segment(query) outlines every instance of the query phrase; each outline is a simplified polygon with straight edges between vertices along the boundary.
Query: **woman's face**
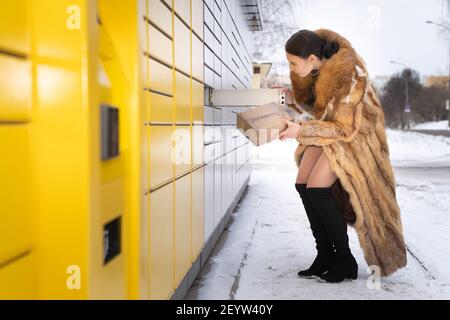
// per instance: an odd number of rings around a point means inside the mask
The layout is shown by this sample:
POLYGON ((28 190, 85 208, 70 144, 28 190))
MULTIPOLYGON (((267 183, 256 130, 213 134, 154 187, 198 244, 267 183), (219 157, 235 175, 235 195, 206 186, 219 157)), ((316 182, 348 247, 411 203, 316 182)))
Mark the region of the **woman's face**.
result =
POLYGON ((314 63, 313 65, 314 56, 310 55, 308 59, 305 59, 295 55, 289 54, 291 53, 286 52, 286 56, 289 63, 290 69, 290 71, 292 71, 298 75, 298 76, 303 77, 307 76, 313 69, 314 63))

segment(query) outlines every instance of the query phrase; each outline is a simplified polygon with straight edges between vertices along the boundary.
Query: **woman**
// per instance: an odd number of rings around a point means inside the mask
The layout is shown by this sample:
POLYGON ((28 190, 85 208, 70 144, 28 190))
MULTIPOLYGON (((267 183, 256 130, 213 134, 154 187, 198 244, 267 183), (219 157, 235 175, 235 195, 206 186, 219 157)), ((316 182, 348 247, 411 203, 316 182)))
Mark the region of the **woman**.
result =
POLYGON ((384 125, 384 113, 370 80, 363 60, 345 38, 328 29, 319 29, 314 31, 302 30, 294 34, 287 42, 285 48, 290 67, 292 92, 287 91, 287 101, 289 106, 299 112, 309 114, 313 120, 297 122, 286 120, 288 128, 280 134, 279 139, 295 138, 299 143, 295 155, 298 172, 295 186, 301 197, 316 243, 317 255, 310 268, 299 272, 299 276, 306 277, 318 276, 328 282, 340 282, 346 279, 357 279, 358 266, 348 244, 347 223, 355 228, 367 263, 377 275, 386 276, 405 266, 407 262, 399 207, 396 200, 395 179, 390 161, 384 125))

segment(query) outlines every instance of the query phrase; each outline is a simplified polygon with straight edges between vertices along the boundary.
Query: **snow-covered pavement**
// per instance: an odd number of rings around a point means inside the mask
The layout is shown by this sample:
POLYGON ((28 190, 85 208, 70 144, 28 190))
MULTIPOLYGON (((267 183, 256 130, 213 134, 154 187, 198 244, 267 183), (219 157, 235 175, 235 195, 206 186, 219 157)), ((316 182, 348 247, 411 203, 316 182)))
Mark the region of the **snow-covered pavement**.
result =
POLYGON ((233 214, 229 225, 189 293, 186 299, 431 299, 450 299, 450 293, 450 194, 450 138, 439 137, 416 133, 387 130, 392 163, 394 167, 397 185, 397 197, 402 213, 405 240, 409 249, 407 266, 388 277, 381 279, 378 287, 368 269, 354 229, 348 228, 351 248, 359 264, 359 276, 357 280, 336 284, 321 283, 316 279, 302 279, 297 276, 298 270, 308 268, 315 256, 314 240, 300 199, 294 187, 296 171, 293 155, 296 145, 294 140, 282 142, 278 141, 254 149, 254 167, 247 192, 233 214))

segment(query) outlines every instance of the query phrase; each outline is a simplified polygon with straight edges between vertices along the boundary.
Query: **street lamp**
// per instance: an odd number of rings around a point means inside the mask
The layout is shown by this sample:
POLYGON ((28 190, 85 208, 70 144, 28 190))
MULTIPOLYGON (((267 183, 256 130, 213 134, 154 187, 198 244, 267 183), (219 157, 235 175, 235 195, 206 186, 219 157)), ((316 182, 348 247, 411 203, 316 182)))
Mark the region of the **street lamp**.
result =
MULTIPOLYGON (((405 105, 404 112, 408 114, 411 112, 411 107, 409 101, 409 100, 408 79, 405 73, 405 105)), ((406 69, 409 67, 403 63, 394 61, 391 60, 390 63, 395 64, 401 65, 402 66, 406 69)), ((408 115, 407 117, 406 115, 407 121, 406 120, 407 129, 409 129, 410 128, 409 119, 408 115)))
MULTIPOLYGON (((448 88, 448 92, 449 98, 448 100, 449 102, 446 103, 446 107, 448 111, 448 125, 450 128, 450 109, 448 106, 450 101, 450 44, 449 46, 449 69, 448 88)), ((446 25, 432 21, 428 20, 425 22, 428 24, 433 24, 446 29, 446 30, 450 32, 450 27, 446 25)))

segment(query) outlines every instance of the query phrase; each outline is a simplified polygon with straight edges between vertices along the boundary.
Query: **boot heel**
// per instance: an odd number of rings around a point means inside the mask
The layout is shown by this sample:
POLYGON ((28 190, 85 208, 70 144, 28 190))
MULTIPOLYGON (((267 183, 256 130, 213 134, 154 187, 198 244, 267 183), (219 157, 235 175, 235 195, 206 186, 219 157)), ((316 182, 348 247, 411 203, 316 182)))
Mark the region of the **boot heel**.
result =
POLYGON ((347 273, 346 278, 349 279, 356 280, 358 276, 358 268, 356 268, 352 270, 347 273))

